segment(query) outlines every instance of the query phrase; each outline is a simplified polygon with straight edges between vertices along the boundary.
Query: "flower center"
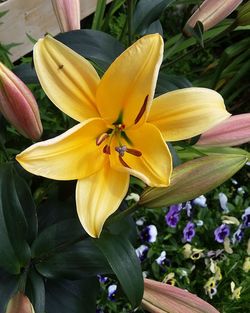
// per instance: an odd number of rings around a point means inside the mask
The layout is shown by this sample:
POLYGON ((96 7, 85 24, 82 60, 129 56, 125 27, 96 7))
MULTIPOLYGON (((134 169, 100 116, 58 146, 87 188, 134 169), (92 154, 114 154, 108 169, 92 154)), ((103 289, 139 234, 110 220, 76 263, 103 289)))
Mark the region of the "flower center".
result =
POLYGON ((115 137, 118 142, 118 144, 114 149, 115 152, 118 153, 118 157, 121 164, 126 167, 130 168, 130 166, 125 162, 123 158, 126 152, 134 156, 139 157, 143 154, 138 150, 130 148, 126 145, 130 145, 132 144, 125 132, 125 125, 122 123, 118 123, 113 125, 112 124, 112 128, 109 128, 107 132, 100 134, 96 139, 96 145, 99 146, 104 143, 103 152, 104 153, 110 155, 112 151, 111 150, 111 142, 115 137), (123 144, 125 140, 126 144, 123 144))

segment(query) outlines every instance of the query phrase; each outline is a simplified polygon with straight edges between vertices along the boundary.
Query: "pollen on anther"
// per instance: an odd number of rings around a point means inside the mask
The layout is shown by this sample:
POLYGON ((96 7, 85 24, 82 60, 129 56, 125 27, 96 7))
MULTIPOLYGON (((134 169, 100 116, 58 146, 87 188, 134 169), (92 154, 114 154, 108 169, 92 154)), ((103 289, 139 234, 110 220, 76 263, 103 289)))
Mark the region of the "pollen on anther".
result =
POLYGON ((96 140, 96 145, 98 146, 102 144, 109 136, 109 134, 105 133, 103 133, 97 137, 96 140))

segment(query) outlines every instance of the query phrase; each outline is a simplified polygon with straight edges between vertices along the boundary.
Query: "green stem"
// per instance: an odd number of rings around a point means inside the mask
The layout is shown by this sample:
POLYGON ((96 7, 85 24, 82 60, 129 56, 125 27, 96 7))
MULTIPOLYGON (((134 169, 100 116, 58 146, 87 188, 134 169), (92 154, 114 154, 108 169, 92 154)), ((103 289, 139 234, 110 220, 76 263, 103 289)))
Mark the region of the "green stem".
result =
POLYGON ((134 4, 134 0, 128 0, 128 41, 129 47, 132 43, 133 41, 133 18, 134 4))
POLYGON ((138 202, 133 203, 128 209, 127 209, 115 215, 109 219, 106 223, 106 225, 109 225, 119 221, 119 220, 123 219, 129 215, 135 212, 138 208, 138 202))

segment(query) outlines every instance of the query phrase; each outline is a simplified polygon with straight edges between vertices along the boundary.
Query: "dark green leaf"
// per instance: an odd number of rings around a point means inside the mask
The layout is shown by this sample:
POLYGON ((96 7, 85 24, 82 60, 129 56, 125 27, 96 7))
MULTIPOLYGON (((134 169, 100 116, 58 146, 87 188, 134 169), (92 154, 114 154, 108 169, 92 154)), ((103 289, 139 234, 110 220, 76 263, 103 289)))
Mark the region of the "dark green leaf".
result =
POLYGON ((106 70, 116 57, 122 53, 124 49, 121 43, 117 40, 111 36, 105 33, 99 31, 93 30, 78 30, 60 34, 54 37, 81 55, 90 60, 96 63, 103 71, 106 70))
POLYGON ((44 313, 45 311, 45 290, 44 281, 42 277, 33 269, 29 272, 28 276, 26 289, 26 293, 32 304, 36 313, 44 313))
POLYGON ((46 284, 46 313, 96 313, 96 301, 99 290, 99 285, 97 277, 90 277, 83 280, 74 281, 64 280, 48 280, 46 284))
POLYGON ((31 63, 24 63, 26 64, 21 64, 17 66, 13 69, 13 72, 26 84, 39 83, 39 81, 38 79, 35 71, 34 68, 31 63))
POLYGON ((48 278, 56 278, 77 279, 82 278, 87 276, 91 276, 99 274, 104 274, 113 273, 110 267, 100 251, 95 246, 89 238, 68 246, 64 248, 59 252, 50 255, 42 259, 38 260, 36 267, 39 273, 48 278))
POLYGON ((201 46, 202 47, 204 48, 204 38, 203 40, 204 27, 201 21, 197 21, 194 27, 192 29, 191 26, 188 30, 190 34, 194 37, 201 46))
POLYGON ((175 0, 140 0, 137 5, 135 11, 133 20, 134 30, 134 34, 143 34, 148 27, 155 21, 158 20, 164 10, 165 10, 167 6, 171 4, 175 0))
POLYGON ((7 304, 12 296, 14 294, 17 292, 18 282, 18 276, 15 276, 7 274, 7 273, 0 269, 0 312, 5 312, 7 304))
MULTIPOLYGON (((28 231, 28 225, 23 208, 23 206, 30 206, 29 202, 24 202, 25 198, 24 195, 27 190, 25 186, 20 187, 20 177, 16 174, 12 165, 7 163, 0 166, 0 236, 1 240, 0 245, 0 265, 8 271, 14 274, 18 274, 22 268, 28 263, 30 256, 30 250, 26 240, 31 238, 31 232, 28 231), (21 188, 24 187, 21 191, 16 188, 21 188)), ((33 210, 32 206, 31 210, 33 210)))
POLYGON ((33 243, 31 248, 33 257, 40 258, 44 256, 48 256, 55 253, 63 248, 68 246, 75 242, 80 240, 87 236, 85 232, 78 219, 66 219, 68 220, 61 221, 46 228, 41 232, 33 243))
POLYGON ((103 233, 99 239, 93 239, 93 241, 107 259, 113 271, 116 275, 123 289, 129 300, 134 308, 140 305, 143 294, 143 280, 140 263, 138 258, 133 247, 127 238, 124 236, 110 235, 112 234, 103 233))
POLYGON ((68 219, 73 219, 73 218, 77 219, 77 216, 75 204, 75 200, 71 201, 65 201, 63 202, 56 199, 49 199, 49 200, 42 203, 37 209, 38 218, 39 222, 39 232, 48 227, 61 221, 68 219))
POLYGON ((158 78, 156 89, 156 94, 157 96, 165 93, 171 91, 179 89, 184 88, 192 87, 192 85, 185 77, 174 75, 170 75, 163 73, 165 72, 160 72, 158 78))
POLYGON ((173 167, 175 167, 181 164, 182 163, 175 149, 171 143, 167 143, 169 149, 172 157, 173 163, 173 167))
POLYGON ((36 237, 38 229, 38 225, 36 209, 30 189, 25 180, 19 176, 15 166, 15 170, 13 172, 13 177, 18 198, 27 223, 26 235, 25 237, 28 243, 32 245, 32 243, 36 237))
POLYGON ((148 34, 152 34, 159 33, 162 37, 163 35, 163 30, 162 25, 160 21, 161 20, 156 20, 156 21, 149 25, 149 27, 145 30, 145 34, 144 32, 143 35, 148 34))

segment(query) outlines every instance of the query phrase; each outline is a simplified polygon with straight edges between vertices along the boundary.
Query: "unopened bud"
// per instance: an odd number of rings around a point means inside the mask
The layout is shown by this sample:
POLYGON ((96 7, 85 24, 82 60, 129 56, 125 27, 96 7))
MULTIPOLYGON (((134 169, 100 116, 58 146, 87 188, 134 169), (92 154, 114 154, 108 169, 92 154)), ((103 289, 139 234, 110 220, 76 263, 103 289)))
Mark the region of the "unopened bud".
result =
POLYGON ((144 279, 144 293, 142 301, 142 307, 148 311, 153 313, 160 312, 164 313, 165 312, 178 313, 182 312, 189 313, 195 313, 193 312, 202 313, 219 313, 216 309, 205 301, 201 299, 195 295, 179 288, 163 283, 155 281, 148 279, 144 279))
POLYGON ((78 0, 52 0, 52 3, 57 20, 60 28, 61 32, 65 32, 73 30, 77 30, 80 29, 80 1, 78 0))
POLYGON ((20 292, 19 292, 13 296, 10 300, 7 307, 6 313, 35 313, 34 309, 30 301, 27 296, 20 292))
POLYGON ((0 61, 0 111, 7 120, 23 135, 33 140, 39 139, 42 133, 42 126, 40 118, 39 110, 35 99, 33 95, 26 85, 12 72, 4 65, 0 61))
POLYGON ((248 159, 246 152, 243 150, 242 154, 218 154, 201 157, 184 163, 174 168, 170 186, 157 188, 153 187, 150 187, 143 192, 140 198, 139 204, 145 205, 149 208, 152 208, 168 206, 177 203, 181 203, 194 198, 215 188, 230 178, 239 170, 244 166, 248 159))
POLYGON ((214 127, 203 133, 196 144, 196 145, 203 146, 234 146, 249 142, 250 140, 250 113, 241 114, 232 116, 227 119, 214 127))
POLYGON ((223 20, 235 10, 240 4, 243 0, 205 0, 201 5, 190 18, 185 25, 183 31, 187 36, 191 36, 190 27, 192 30, 199 20, 203 25, 204 32, 209 29, 216 25, 223 20))

